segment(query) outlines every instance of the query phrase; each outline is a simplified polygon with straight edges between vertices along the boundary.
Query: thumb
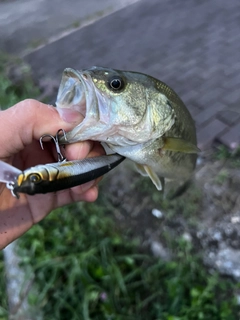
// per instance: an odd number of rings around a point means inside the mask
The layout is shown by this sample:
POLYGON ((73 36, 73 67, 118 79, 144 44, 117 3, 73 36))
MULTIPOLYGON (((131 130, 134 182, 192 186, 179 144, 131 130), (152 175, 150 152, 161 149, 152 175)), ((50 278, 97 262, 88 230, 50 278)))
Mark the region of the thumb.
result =
POLYGON ((34 140, 38 140, 42 135, 47 133, 50 134, 55 135, 58 130, 61 129, 68 131, 74 128, 83 119, 79 116, 76 122, 68 123, 63 121, 60 117, 56 109, 52 106, 44 104, 36 100, 31 99, 27 99, 6 110, 0 112, 0 144, 2 147, 0 150, 0 157, 3 158, 8 157, 20 151, 34 140))

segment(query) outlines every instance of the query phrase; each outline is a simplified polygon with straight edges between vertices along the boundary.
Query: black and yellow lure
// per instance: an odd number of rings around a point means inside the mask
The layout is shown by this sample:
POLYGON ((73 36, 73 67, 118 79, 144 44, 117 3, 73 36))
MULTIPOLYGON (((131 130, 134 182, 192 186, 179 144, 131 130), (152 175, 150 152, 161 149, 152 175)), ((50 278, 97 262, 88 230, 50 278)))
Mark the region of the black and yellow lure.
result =
POLYGON ((19 197, 18 193, 24 193, 29 195, 33 195, 41 193, 44 194, 70 188, 75 186, 80 185, 95 179, 105 174, 114 168, 125 159, 123 156, 117 154, 107 155, 91 158, 87 158, 83 160, 67 161, 38 165, 22 171, 0 160, 0 182, 6 183, 7 188, 10 189, 13 195, 18 198, 19 197))

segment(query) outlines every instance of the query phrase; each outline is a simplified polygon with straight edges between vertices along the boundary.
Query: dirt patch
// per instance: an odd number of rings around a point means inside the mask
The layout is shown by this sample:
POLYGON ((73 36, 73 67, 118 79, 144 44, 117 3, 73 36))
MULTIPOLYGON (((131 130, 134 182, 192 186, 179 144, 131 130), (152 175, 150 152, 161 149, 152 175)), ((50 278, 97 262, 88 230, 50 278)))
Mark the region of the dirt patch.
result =
POLYGON ((131 168, 130 164, 124 163, 106 178, 103 189, 115 220, 123 232, 130 233, 139 239, 144 247, 149 247, 155 255, 160 256, 165 259, 170 259, 174 251, 172 244, 180 239, 192 242, 195 251, 203 254, 203 261, 210 267, 219 270, 222 274, 240 278, 240 197, 239 193, 240 187, 240 169, 233 166, 231 161, 221 160, 216 160, 211 153, 198 160, 199 164, 196 170, 195 177, 189 188, 180 196, 170 200, 171 191, 165 196, 156 190, 149 179, 142 177, 131 168))

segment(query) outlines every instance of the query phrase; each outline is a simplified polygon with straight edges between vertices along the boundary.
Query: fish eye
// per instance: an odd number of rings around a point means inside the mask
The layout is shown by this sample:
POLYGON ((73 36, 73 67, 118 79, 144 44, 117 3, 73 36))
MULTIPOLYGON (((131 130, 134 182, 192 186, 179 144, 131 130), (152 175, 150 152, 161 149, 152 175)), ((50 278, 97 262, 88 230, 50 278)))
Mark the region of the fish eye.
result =
POLYGON ((36 173, 34 173, 30 175, 29 178, 30 182, 34 183, 38 183, 42 180, 40 175, 36 173))
POLYGON ((125 86, 124 80, 121 77, 117 76, 113 76, 115 77, 111 77, 108 81, 108 85, 111 90, 116 91, 121 91, 125 86))

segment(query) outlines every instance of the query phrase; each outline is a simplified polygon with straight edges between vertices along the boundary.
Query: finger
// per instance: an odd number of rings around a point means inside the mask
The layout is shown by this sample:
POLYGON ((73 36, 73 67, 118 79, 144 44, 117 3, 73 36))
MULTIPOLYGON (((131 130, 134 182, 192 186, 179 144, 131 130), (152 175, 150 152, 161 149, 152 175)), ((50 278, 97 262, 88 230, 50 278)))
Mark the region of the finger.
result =
POLYGON ((86 202, 95 202, 98 196, 98 187, 94 185, 83 193, 79 193, 81 194, 72 191, 72 189, 68 190, 65 190, 65 191, 58 194, 57 198, 57 202, 56 207, 61 207, 68 204, 75 202, 85 201, 86 202))
POLYGON ((107 154, 106 153, 103 147, 102 147, 101 143, 97 142, 94 142, 93 145, 91 152, 89 153, 89 157, 94 157, 99 156, 107 154))
POLYGON ((96 180, 91 180, 93 181, 90 181, 81 185, 77 186, 71 188, 71 192, 73 192, 75 194, 79 195, 83 194, 91 188, 97 184, 96 180))
POLYGON ((13 154, 19 151, 29 144, 35 139, 39 139, 44 134, 48 133, 54 135, 60 128, 68 131, 72 129, 77 123, 81 122, 82 118, 79 113, 79 119, 75 118, 76 122, 68 123, 64 122, 60 117, 56 109, 52 106, 47 105, 35 100, 29 99, 23 101, 8 109, 0 112, 1 120, 1 128, 0 145, 4 145, 6 147, 0 151, 0 157, 4 158, 13 154), (11 143, 7 142, 11 141, 11 143))
POLYGON ((83 159, 87 157, 94 157, 98 156, 105 155, 105 153, 104 149, 100 143, 87 140, 88 141, 78 142, 73 144, 67 145, 66 144, 65 150, 65 154, 68 160, 79 160, 83 159))
POLYGON ((35 166, 35 165, 48 163, 57 162, 57 153, 54 144, 49 142, 44 144, 44 149, 43 151, 38 141, 35 140, 30 144, 25 147, 20 153, 16 154, 13 158, 13 166, 14 166, 22 170, 35 166))
POLYGON ((100 177, 96 179, 83 184, 78 186, 76 186, 72 188, 71 189, 72 192, 77 194, 79 195, 84 193, 89 189, 94 186, 98 186, 97 185, 102 179, 102 177, 100 177))
POLYGON ((98 189, 94 184, 93 186, 84 191, 84 187, 82 188, 83 193, 76 193, 69 189, 61 191, 55 192, 57 193, 39 194, 34 196, 28 196, 24 197, 20 196, 20 199, 24 200, 26 197, 28 204, 31 214, 31 223, 35 224, 42 220, 44 217, 54 209, 76 202, 84 201, 87 202, 93 202, 97 199, 98 195, 98 189))
POLYGON ((93 141, 87 140, 89 141, 80 142, 68 145, 65 146, 65 154, 67 159, 70 160, 81 160, 87 157, 93 147, 93 141))

